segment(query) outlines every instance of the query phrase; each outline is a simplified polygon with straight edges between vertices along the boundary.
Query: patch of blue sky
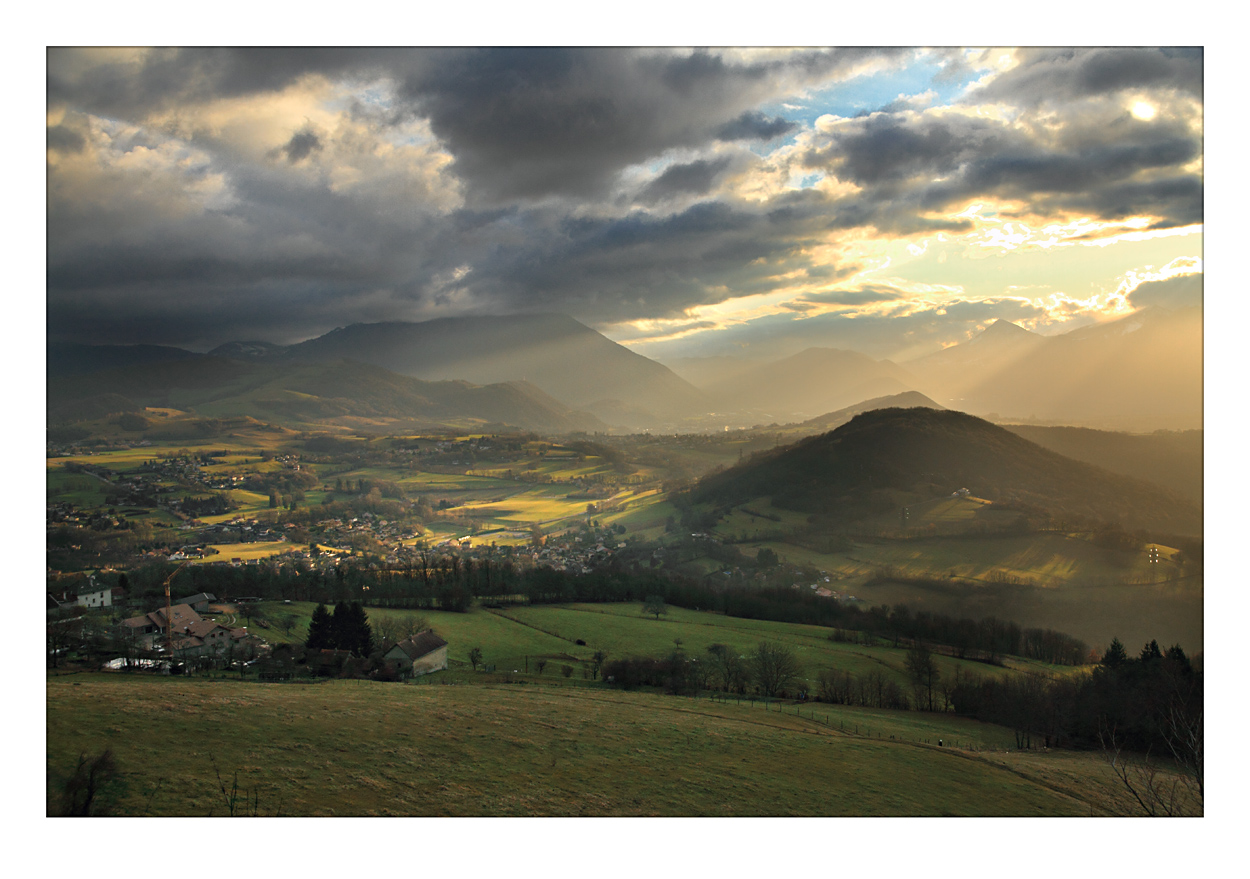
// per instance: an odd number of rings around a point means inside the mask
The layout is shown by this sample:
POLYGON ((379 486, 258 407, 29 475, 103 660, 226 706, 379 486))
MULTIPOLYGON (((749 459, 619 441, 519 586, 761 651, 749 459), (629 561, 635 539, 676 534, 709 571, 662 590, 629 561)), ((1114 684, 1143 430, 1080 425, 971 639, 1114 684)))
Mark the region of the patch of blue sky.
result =
POLYGON ((848 117, 880 110, 898 100, 900 96, 911 97, 933 91, 933 104, 940 105, 954 101, 979 74, 970 69, 960 76, 941 78, 944 67, 936 57, 922 56, 906 67, 886 70, 840 82, 761 106, 760 111, 769 116, 780 115, 809 129, 819 117, 826 114, 848 117))

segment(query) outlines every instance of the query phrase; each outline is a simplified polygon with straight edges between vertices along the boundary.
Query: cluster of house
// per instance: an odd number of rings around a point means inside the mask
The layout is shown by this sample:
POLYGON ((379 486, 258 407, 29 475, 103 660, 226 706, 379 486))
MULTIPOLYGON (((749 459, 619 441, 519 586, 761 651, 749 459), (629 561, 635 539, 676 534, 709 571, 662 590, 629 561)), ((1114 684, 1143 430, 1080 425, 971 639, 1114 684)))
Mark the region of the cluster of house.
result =
POLYGON ((606 544, 604 539, 599 537, 594 538, 594 542, 583 543, 580 536, 575 536, 572 542, 552 543, 532 549, 521 557, 527 556, 537 566, 575 573, 587 573, 604 564, 611 558, 616 549, 624 548, 626 544, 618 542, 614 547, 606 544))
POLYGON ((186 658, 224 657, 233 654, 254 654, 265 642, 248 632, 246 627, 230 628, 201 616, 199 611, 207 612, 216 598, 209 593, 201 593, 178 601, 167 610, 163 608, 123 620, 120 625, 133 643, 145 650, 153 650, 168 643, 175 656, 186 658))

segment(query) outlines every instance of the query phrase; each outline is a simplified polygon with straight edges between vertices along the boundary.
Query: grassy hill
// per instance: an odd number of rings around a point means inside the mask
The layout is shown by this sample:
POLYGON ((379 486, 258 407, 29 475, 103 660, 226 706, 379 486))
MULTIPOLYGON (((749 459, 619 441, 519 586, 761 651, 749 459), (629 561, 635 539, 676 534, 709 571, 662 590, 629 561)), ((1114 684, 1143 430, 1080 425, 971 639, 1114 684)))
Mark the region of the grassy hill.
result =
MULTIPOLYGON (((666 656, 674 650, 678 640, 688 656, 701 657, 710 645, 721 643, 745 655, 763 641, 785 645, 794 651, 801 664, 801 684, 814 692, 819 672, 830 668, 859 675, 876 670, 900 686, 906 686, 905 648, 834 641, 826 627, 732 617, 671 606, 660 620, 645 614, 641 603, 573 604, 557 606, 524 606, 464 613, 368 608, 369 619, 379 625, 421 617, 448 641, 451 675, 469 671, 469 650, 480 647, 484 661, 504 673, 515 669, 537 681, 536 659, 549 659, 544 675, 556 678, 560 664, 573 664, 578 679, 596 651, 603 651, 611 658, 666 656)), ((266 601, 252 610, 253 618, 267 620, 266 638, 277 643, 303 640, 314 605, 306 602, 287 604, 266 601), (295 616, 290 632, 277 624, 286 613, 295 616)), ((1007 675, 1019 672, 1072 673, 1072 667, 1059 668, 1016 657, 1000 667, 941 655, 936 659, 943 674, 1007 675)))
POLYGON ((1180 534, 1201 534, 1201 511, 1196 503, 1159 487, 1063 457, 981 419, 960 412, 917 408, 876 410, 859 415, 837 430, 759 455, 738 466, 703 479, 692 495, 695 501, 723 505, 741 504, 760 497, 771 497, 774 506, 846 520, 894 512, 906 504, 947 495, 959 488, 968 488, 976 496, 1000 502, 1011 502, 1057 516, 1119 523, 1127 527, 1153 528, 1180 534))
POLYGON ((438 686, 437 677, 420 686, 348 681, 301 685, 261 684, 224 680, 133 677, 117 674, 48 678, 47 761, 51 787, 72 770, 76 757, 112 748, 123 785, 105 792, 119 815, 226 815, 233 781, 259 815, 397 815, 416 816, 533 815, 596 816, 1077 815, 1105 814, 1116 809, 1114 781, 1098 755, 1008 752, 1008 730, 948 716, 916 715, 823 706, 769 711, 756 705, 547 685, 438 686))

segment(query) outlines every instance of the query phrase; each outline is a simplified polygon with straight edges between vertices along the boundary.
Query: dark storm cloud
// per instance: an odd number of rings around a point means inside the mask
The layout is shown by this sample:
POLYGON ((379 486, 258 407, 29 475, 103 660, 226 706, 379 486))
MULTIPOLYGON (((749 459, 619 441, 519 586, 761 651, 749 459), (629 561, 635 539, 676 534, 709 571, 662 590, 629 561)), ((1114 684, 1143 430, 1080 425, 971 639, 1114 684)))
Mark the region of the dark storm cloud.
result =
POLYGON ((715 133, 717 139, 723 141, 754 140, 768 140, 788 134, 797 129, 797 125, 779 116, 771 118, 757 111, 747 111, 731 122, 721 126, 715 133))
POLYGON ((671 166, 645 188, 640 196, 641 200, 648 203, 662 200, 674 195, 702 195, 711 190, 716 180, 730 164, 728 157, 715 160, 698 160, 693 162, 671 166))
POLYGON ((523 226, 534 230, 534 236, 510 249, 501 249, 474 268, 474 288, 498 302, 540 310, 562 307, 582 319, 601 324, 647 317, 675 317, 693 305, 722 301, 727 287, 736 295, 771 292, 793 272, 802 272, 812 259, 804 251, 821 240, 827 227, 829 203, 809 197, 803 209, 775 212, 740 209, 716 202, 702 202, 667 218, 638 213, 615 219, 542 220, 536 213, 525 217, 523 226))
POLYGON ((68 152, 79 152, 86 146, 86 141, 82 134, 63 124, 47 128, 47 149, 68 152))
POLYGON ((291 139, 283 146, 282 150, 290 163, 294 164, 307 157, 315 151, 322 149, 321 141, 315 132, 310 129, 306 128, 293 135, 291 139))
POLYGON ((1021 63, 974 93, 972 100, 1001 100, 1022 105, 1064 101, 1127 90, 1170 89, 1201 97, 1203 88, 1203 50, 1197 48, 1126 48, 1028 49, 1016 51, 1021 63))
POLYGON ((402 50, 317 47, 280 47, 272 48, 166 48, 146 50, 133 58, 115 52, 99 57, 89 49, 49 49, 46 85, 49 106, 71 105, 113 117, 135 119, 187 103, 280 90, 305 75, 315 73, 331 76, 349 74, 368 80, 394 69, 414 71, 433 59, 433 55, 402 50))
POLYGON ((913 114, 878 114, 841 123, 831 134, 829 144, 804 155, 806 167, 824 167, 843 180, 850 180, 866 188, 864 201, 872 207, 873 216, 864 215, 863 222, 897 230, 913 228, 919 213, 947 209, 973 199, 995 197, 1027 200, 1032 211, 1091 211, 1103 219, 1119 219, 1137 213, 1160 214, 1162 227, 1193 224, 1202 214, 1202 184, 1200 174, 1180 171, 1182 166, 1201 155, 1201 140, 1180 123, 1161 119, 1147 123, 1122 113, 1110 120, 1075 120, 1058 136, 1040 134, 999 121, 961 116, 938 118, 913 114))
MULTIPOLYGON (((166 342, 227 338, 244 314, 260 328, 247 335, 289 336, 291 327, 389 317, 419 319, 438 303, 456 301, 458 287, 445 280, 470 266, 461 308, 505 311, 538 308, 571 311, 589 321, 676 313, 689 304, 719 300, 727 291, 767 289, 779 268, 761 265, 737 275, 747 260, 790 260, 793 229, 820 224, 817 214, 746 212, 720 206, 661 219, 620 217, 570 222, 558 200, 545 211, 517 211, 509 198, 578 197, 612 187, 622 169, 680 146, 696 152, 728 135, 767 137, 790 124, 753 111, 781 87, 791 89, 877 56, 906 54, 906 50, 811 51, 730 62, 713 53, 556 50, 157 49, 136 53, 51 50, 48 59, 48 107, 65 109, 65 123, 48 134, 51 149, 82 150, 85 142, 70 121, 89 114, 104 120, 109 145, 90 193, 65 189, 56 167, 49 170, 49 331, 71 326, 130 342, 164 324, 166 342), (454 174, 477 198, 475 203, 447 214, 421 207, 426 196, 383 179, 345 188, 259 164, 209 125, 155 171, 114 170, 114 157, 156 157, 180 131, 146 121, 176 109, 176 125, 195 124, 196 107, 220 98, 266 97, 311 73, 363 85, 395 83, 394 100, 350 99, 346 111, 352 121, 378 131, 424 117, 454 160, 454 174), (201 203, 216 174, 226 183, 218 205, 201 203)), ((314 161, 341 162, 344 144, 307 125, 270 146, 270 157, 315 174, 314 161)), ((703 195, 731 165, 725 158, 696 158, 662 174, 645 197, 703 195)))
POLYGON ((437 68, 405 79, 402 93, 422 113, 456 158, 456 169, 476 196, 488 201, 563 195, 587 199, 604 195, 620 170, 672 149, 708 144, 736 125, 741 133, 779 131, 782 121, 751 114, 755 105, 773 94, 783 80, 790 87, 863 59, 867 52, 802 52, 783 58, 731 64, 715 53, 639 53, 629 49, 481 49, 445 57, 437 68))
MULTIPOLYGON (((1049 127, 902 110, 838 123, 828 135, 760 111, 868 61, 910 58, 911 50, 800 51, 737 54, 616 49, 154 49, 143 53, 49 50, 48 334, 92 340, 212 346, 236 337, 290 341, 360 320, 412 319, 462 312, 563 311, 600 327, 619 320, 681 316, 691 307, 802 283, 831 288, 856 266, 817 264, 842 230, 873 228, 894 235, 971 229, 973 221, 940 215, 943 209, 980 196, 1019 198, 1037 209, 1122 217, 1136 212, 1160 216, 1159 226, 1200 221, 1202 175, 1179 166, 1202 155, 1200 141, 1170 115, 1148 122, 1088 110, 1049 127), (797 133, 808 164, 861 188, 852 196, 788 189, 786 147, 765 157, 757 144, 797 133), (304 77, 322 75, 334 89, 288 91, 292 120, 271 130, 245 121, 264 116, 265 100, 304 77), (235 129, 265 130, 264 143, 253 144, 231 126, 233 106, 212 105, 220 98, 255 98, 235 129), (744 196, 749 172, 774 175, 744 196), (669 166, 648 182, 642 169, 669 166)), ((1136 71, 1161 87, 1201 94, 1201 54, 1029 53, 1026 66, 1000 77, 995 98, 1024 106, 1041 94, 1042 70, 1054 68, 1067 95, 1098 96, 1136 71)), ((817 294, 804 301, 850 307, 887 301, 887 290, 817 294)), ((834 332, 838 325, 822 314, 785 330, 834 332)))

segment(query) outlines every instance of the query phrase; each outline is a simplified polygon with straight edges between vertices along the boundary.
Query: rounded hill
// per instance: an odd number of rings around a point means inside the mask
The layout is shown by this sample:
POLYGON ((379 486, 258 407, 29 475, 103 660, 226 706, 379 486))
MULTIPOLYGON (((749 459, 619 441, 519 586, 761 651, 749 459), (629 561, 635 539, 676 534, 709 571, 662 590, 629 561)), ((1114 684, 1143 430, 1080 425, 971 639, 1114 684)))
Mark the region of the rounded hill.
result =
POLYGON ((1126 527, 1160 529, 1179 534, 1201 534, 1201 509, 1189 499, 1150 483, 1066 458, 986 421, 959 411, 922 408, 888 408, 862 413, 836 430, 758 455, 733 468, 704 479, 693 493, 693 501, 732 505, 768 495, 775 506, 851 519, 884 512, 900 503, 898 492, 930 498, 966 488, 973 494, 996 502, 1011 502, 1067 519, 1118 523, 1126 527))

